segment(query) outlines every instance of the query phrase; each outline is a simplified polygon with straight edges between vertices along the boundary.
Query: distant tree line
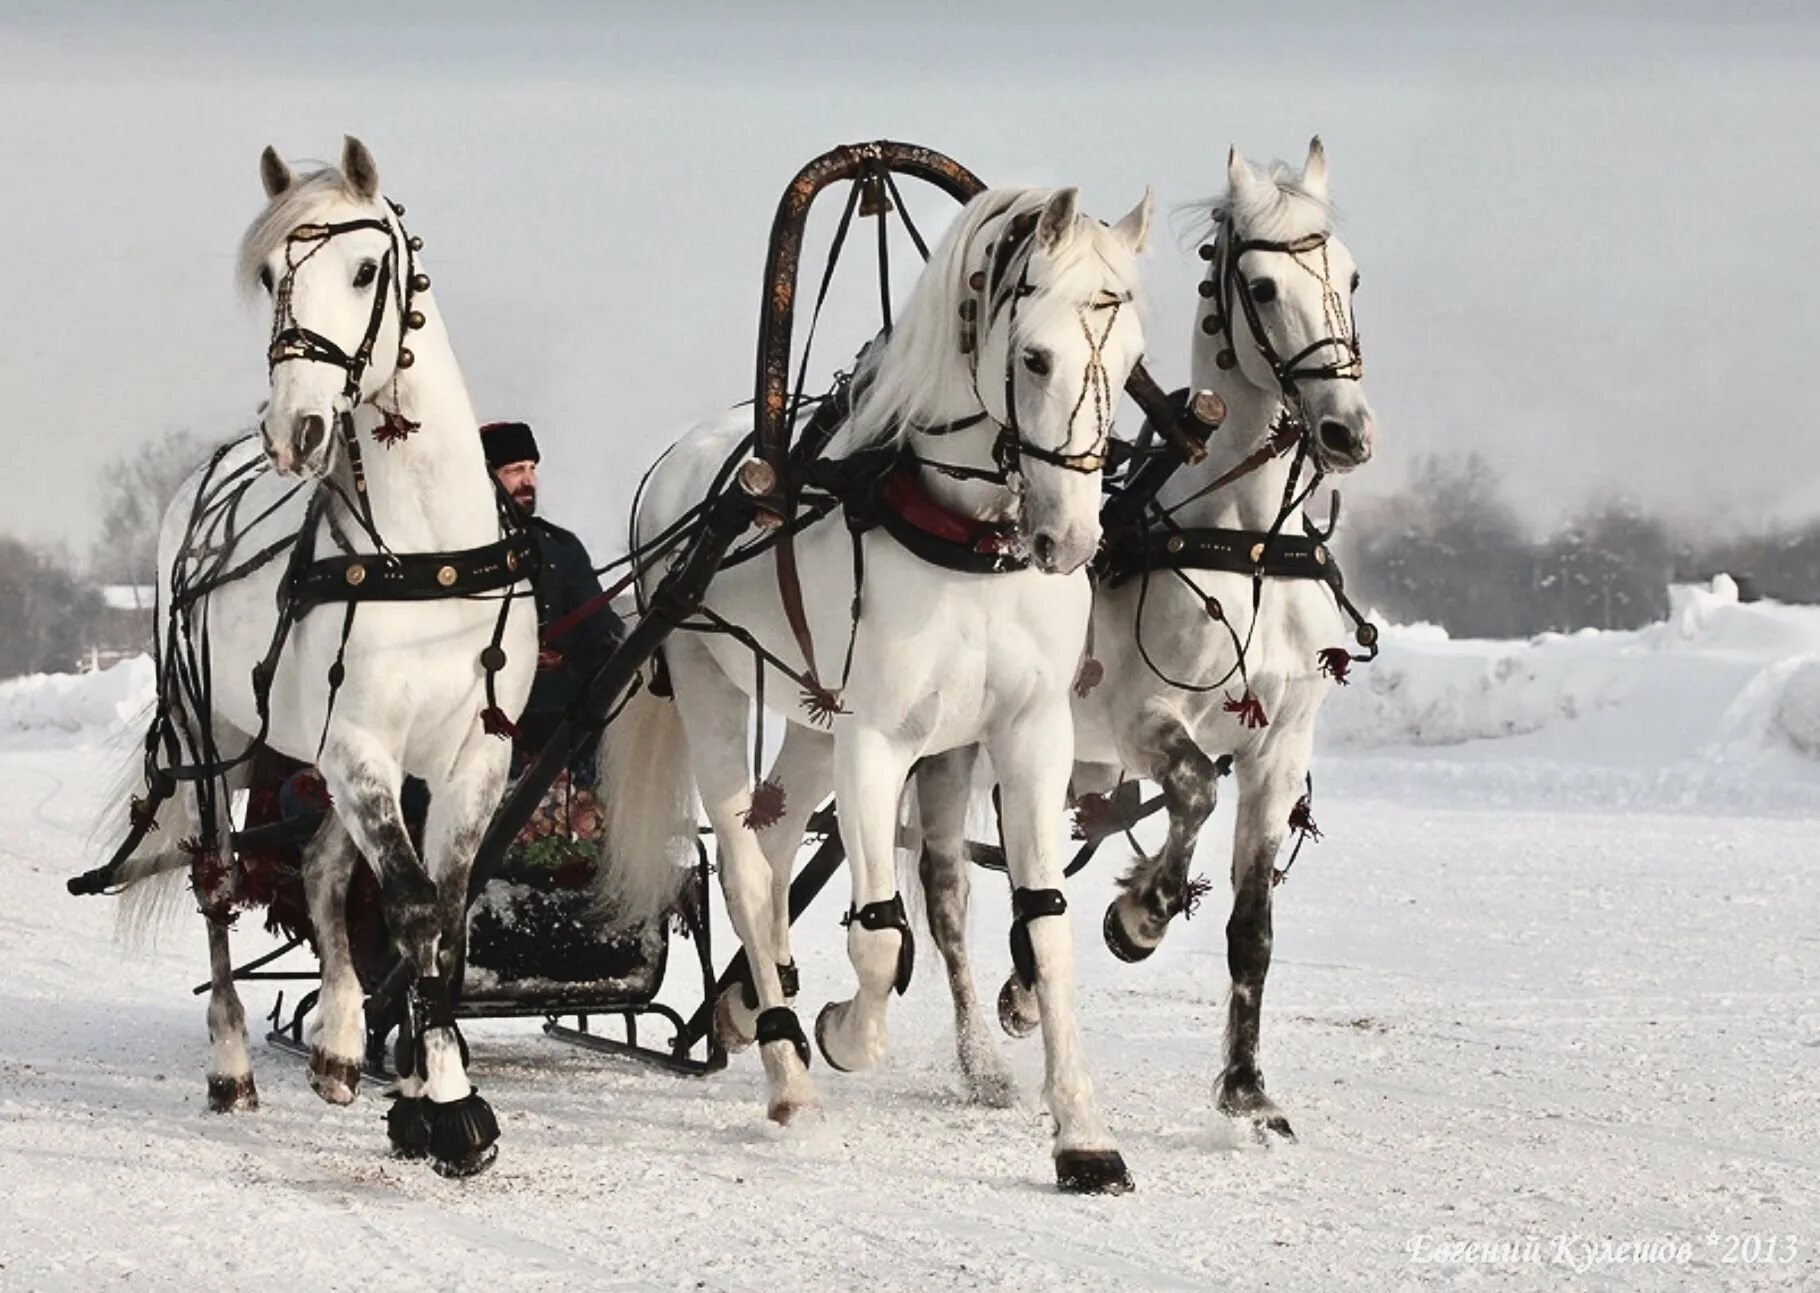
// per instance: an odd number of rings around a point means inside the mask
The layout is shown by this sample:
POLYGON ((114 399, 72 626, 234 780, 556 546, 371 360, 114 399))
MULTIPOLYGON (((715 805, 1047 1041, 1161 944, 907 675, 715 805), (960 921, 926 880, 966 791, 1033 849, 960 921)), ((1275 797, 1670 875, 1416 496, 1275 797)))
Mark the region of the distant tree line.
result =
POLYGON ((1707 579, 1722 571, 1737 577, 1744 595, 1820 603, 1820 521, 1738 537, 1713 538, 1647 513, 1629 499, 1607 494, 1584 505, 1552 533, 1537 535, 1524 524, 1489 463, 1479 455, 1422 458, 1402 488, 1353 508, 1342 526, 1349 592, 1396 620, 1437 622, 1455 636, 1524 637, 1550 630, 1635 628, 1663 618, 1668 611, 1667 588, 1671 582, 1707 579))

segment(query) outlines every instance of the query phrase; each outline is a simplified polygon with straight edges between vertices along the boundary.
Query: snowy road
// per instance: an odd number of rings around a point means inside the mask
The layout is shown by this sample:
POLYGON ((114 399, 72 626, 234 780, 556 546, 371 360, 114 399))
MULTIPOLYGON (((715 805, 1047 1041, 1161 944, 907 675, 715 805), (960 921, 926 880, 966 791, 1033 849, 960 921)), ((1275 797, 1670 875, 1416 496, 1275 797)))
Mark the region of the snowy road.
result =
MULTIPOLYGON (((476 1025, 476 1078, 503 1119, 502 1159, 491 1175, 461 1184, 388 1160, 373 1088, 346 1110, 320 1104, 295 1061, 256 1046, 263 1110, 227 1120, 203 1111, 203 1004, 187 992, 205 965, 198 921, 183 920, 153 953, 116 947, 109 902, 66 898, 108 761, 90 749, 0 751, 0 1287, 604 1288, 1381 1289, 1401 1287, 1628 1288, 1820 1288, 1820 821, 1681 814, 1460 810, 1329 792, 1320 819, 1330 839, 1307 852, 1278 900, 1276 961, 1266 1007, 1265 1068, 1301 1142, 1260 1147, 1212 1112, 1209 1094, 1225 985, 1221 916, 1202 914, 1142 967, 1119 966, 1098 943, 1097 922, 1116 857, 1100 860, 1073 898, 1082 954, 1082 1016, 1100 1093, 1140 1187, 1126 1199, 1064 1199, 1051 1189, 1034 1042, 1013 1047, 1025 1107, 994 1113, 962 1105, 934 952, 893 1018, 893 1056, 880 1073, 845 1077, 816 1066, 827 1110, 816 1126, 778 1133, 762 1122, 760 1073, 749 1054, 709 1080, 679 1079, 564 1049, 519 1025, 476 1025), (1655 1263, 1624 1260, 1638 1240, 1655 1263)), ((809 1011, 849 983, 832 893, 808 915, 798 948, 809 1011)), ((1007 967, 1004 896, 985 882, 977 916, 982 982, 993 990, 1007 967)), ((250 1016, 270 1006, 269 985, 247 992, 250 1016)))

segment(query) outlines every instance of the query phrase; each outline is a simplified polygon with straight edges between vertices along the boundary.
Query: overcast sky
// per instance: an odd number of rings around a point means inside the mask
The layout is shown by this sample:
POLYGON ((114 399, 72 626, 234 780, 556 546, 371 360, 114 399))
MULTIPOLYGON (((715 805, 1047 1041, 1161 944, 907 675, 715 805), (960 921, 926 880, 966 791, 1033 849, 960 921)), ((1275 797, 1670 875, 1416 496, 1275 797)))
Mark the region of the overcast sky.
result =
MULTIPOLYGON (((1093 214, 1120 215, 1150 182, 1169 206, 1218 191, 1230 142, 1257 158, 1300 157, 1312 132, 1324 135, 1346 232, 1366 280, 1358 305, 1382 453, 1355 487, 1392 483, 1414 454, 1459 447, 1489 454, 1538 520, 1608 487, 1717 524, 1820 512, 1820 422, 1808 386, 1819 353, 1820 23, 1816 6, 1749 4, 1306 5, 1228 16, 1218 4, 915 4, 887 22, 873 5, 432 5, 44 4, 3 0, 0 28, 0 439, 6 455, 0 529, 87 552, 100 464, 167 427, 222 433, 246 424, 265 387, 263 314, 236 299, 229 273, 239 233, 262 204, 255 159, 268 141, 290 159, 336 157, 344 131, 372 146, 388 193, 406 203, 482 416, 529 419, 546 447, 545 510, 606 552, 617 544, 636 471, 696 417, 750 395, 759 281, 773 204, 795 167, 832 144, 888 135, 946 150, 994 183, 1078 183, 1093 214)), ((1184 381, 1197 259, 1167 230, 1149 260, 1151 366, 1168 385, 1184 381)), ((855 260, 846 303, 824 326, 829 365, 857 346, 874 322, 865 266, 855 260)), ((947 215, 939 200, 918 207, 937 229, 947 215)))

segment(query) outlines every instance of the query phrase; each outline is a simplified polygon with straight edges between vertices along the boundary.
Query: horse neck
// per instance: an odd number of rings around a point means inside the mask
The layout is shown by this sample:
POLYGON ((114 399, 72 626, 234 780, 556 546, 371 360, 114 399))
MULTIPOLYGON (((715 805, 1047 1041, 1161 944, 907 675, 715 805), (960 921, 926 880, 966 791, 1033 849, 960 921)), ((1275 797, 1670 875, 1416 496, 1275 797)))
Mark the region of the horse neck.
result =
MULTIPOLYGON (((415 358, 411 367, 399 373, 396 388, 398 412, 420 426, 399 443, 379 444, 372 435, 382 416, 370 403, 357 411, 356 422, 375 526, 388 547, 395 551, 447 551, 482 546, 499 538, 497 499, 480 442, 476 414, 439 312, 427 294, 419 293, 412 304, 425 315, 425 327, 408 332, 406 343, 415 358)), ((389 408, 393 389, 389 384, 380 397, 389 408)))
MULTIPOLYGON (((982 520, 1002 520, 1013 516, 1016 498, 1009 486, 988 480, 958 479, 930 465, 918 468, 921 485, 934 500, 949 511, 982 520)), ((994 451, 1000 427, 988 416, 968 429, 943 436, 928 436, 912 429, 907 438, 909 450, 923 460, 997 473, 994 451)), ((979 412, 978 402, 968 390, 964 407, 939 415, 939 420, 960 419, 979 412)))
MULTIPOLYGON (((1274 389, 1261 389, 1247 380, 1237 367, 1221 369, 1215 359, 1225 340, 1205 335, 1197 326, 1191 350, 1191 379, 1195 390, 1213 390, 1225 401, 1228 413, 1223 425, 1210 438, 1207 457, 1197 466, 1178 471, 1158 498, 1164 506, 1186 499, 1241 463, 1267 441, 1282 406, 1282 396, 1274 389)), ((1295 455, 1291 453, 1273 459, 1218 490, 1187 503, 1173 516, 1183 526, 1266 530, 1276 521, 1282 505, 1283 493, 1295 455)))

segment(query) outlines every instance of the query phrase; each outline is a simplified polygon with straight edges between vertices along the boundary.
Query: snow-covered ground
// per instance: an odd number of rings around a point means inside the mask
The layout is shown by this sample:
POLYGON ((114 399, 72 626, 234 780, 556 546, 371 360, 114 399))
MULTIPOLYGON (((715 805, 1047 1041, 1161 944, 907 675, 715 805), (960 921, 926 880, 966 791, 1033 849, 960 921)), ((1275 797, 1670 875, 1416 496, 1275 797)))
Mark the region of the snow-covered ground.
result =
MULTIPOLYGON (((204 1112, 201 929, 185 919, 151 951, 117 947, 109 902, 64 895, 119 751, 99 749, 97 732, 143 698, 143 664, 82 680, 27 679, 0 688, 0 1287, 604 1288, 1387 1289, 1403 1287, 1820 1288, 1820 609, 1735 605, 1723 590, 1679 590, 1671 622, 1642 631, 1510 643, 1452 642, 1423 629, 1392 630, 1382 660, 1335 697, 1317 778, 1317 815, 1326 833, 1279 892, 1263 1051, 1272 1089, 1301 1140, 1261 1146, 1210 1107, 1225 989, 1222 920, 1213 902, 1140 967, 1115 963, 1096 933, 1118 858, 1104 857, 1074 886, 1083 1024, 1100 1095, 1140 1187, 1125 1199, 1065 1199, 1052 1190, 1035 1043, 1007 1044, 1027 1093, 1022 1109, 993 1113, 962 1104, 933 948, 893 1018, 893 1056, 880 1072, 846 1077, 815 1067, 826 1105, 819 1122, 780 1133, 762 1120, 760 1072, 749 1054, 708 1080, 675 1078, 551 1044, 526 1024, 473 1025, 476 1079, 503 1120, 502 1159, 490 1175, 458 1184, 387 1158, 375 1092, 342 1110, 318 1102, 293 1059, 256 1046, 263 1109, 230 1119, 204 1112)), ((798 944, 808 1012, 850 982, 832 891, 804 918, 798 944)), ((981 985, 993 991, 1007 969, 1005 895, 984 875, 975 919, 981 985)), ((1217 873, 1229 820, 1211 826, 1202 865, 1217 873)), ((270 985, 249 986, 249 1015, 270 1006, 270 985)), ((235 950, 264 947, 250 920, 235 950)))

